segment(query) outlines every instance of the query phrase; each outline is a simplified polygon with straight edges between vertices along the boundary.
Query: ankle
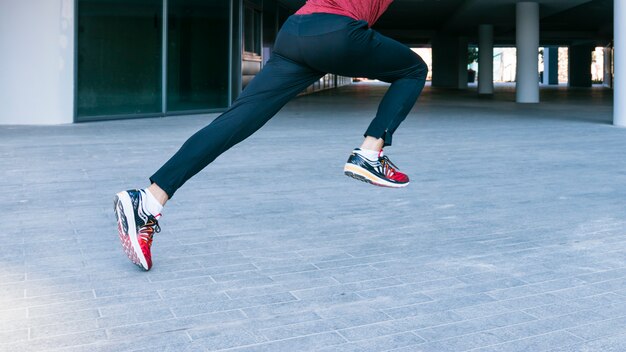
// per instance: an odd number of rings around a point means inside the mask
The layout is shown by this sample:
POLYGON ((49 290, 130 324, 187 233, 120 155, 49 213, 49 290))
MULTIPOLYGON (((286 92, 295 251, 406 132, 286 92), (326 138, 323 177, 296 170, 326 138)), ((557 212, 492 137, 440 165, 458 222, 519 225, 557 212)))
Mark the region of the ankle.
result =
POLYGON ((162 207, 166 204, 169 199, 169 197, 166 192, 162 189, 155 183, 152 183, 147 189, 161 205, 162 207))
POLYGON ((361 149, 375 151, 379 152, 383 148, 384 144, 384 140, 381 138, 376 138, 369 136, 367 136, 363 142, 360 148, 361 149))

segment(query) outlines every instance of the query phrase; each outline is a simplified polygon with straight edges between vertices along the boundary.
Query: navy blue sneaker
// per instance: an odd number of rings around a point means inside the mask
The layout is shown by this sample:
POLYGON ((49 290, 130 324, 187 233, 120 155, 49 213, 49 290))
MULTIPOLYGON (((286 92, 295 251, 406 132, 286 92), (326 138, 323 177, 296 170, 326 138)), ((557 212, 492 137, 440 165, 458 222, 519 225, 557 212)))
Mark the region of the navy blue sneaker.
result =
POLYGON ((362 151, 358 148, 353 151, 344 167, 344 171, 345 175, 364 182, 383 187, 400 188, 408 186, 409 182, 409 178, 406 174, 399 172, 398 168, 390 161, 388 157, 383 154, 382 150, 376 160, 370 160, 359 152, 362 151))

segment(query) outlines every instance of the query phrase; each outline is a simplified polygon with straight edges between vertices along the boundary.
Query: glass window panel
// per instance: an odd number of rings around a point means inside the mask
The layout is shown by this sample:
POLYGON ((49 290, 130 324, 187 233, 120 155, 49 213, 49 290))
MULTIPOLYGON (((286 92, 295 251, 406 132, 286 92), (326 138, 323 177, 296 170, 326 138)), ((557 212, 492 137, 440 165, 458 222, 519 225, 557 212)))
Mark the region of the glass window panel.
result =
POLYGON ((168 111, 179 111, 200 110, 228 107, 229 71, 229 0, 169 0, 168 19, 168 105, 168 111))
POLYGON ((262 13, 251 6, 246 6, 244 10, 244 32, 243 36, 244 42, 243 48, 245 53, 252 54, 257 56, 261 56, 261 45, 262 47, 261 35, 262 13))
POLYGON ((254 33, 255 29, 254 18, 254 11, 252 8, 246 7, 244 11, 244 51, 252 53, 254 52, 254 33))
POLYGON ((262 25, 262 13, 259 11, 255 11, 254 14, 255 31, 254 32, 254 53, 258 55, 261 55, 262 51, 261 46, 262 48, 262 40, 261 35, 262 29, 261 31, 262 25))
POLYGON ((162 0, 78 0, 77 107, 78 117, 130 114, 158 113, 162 111, 162 0))

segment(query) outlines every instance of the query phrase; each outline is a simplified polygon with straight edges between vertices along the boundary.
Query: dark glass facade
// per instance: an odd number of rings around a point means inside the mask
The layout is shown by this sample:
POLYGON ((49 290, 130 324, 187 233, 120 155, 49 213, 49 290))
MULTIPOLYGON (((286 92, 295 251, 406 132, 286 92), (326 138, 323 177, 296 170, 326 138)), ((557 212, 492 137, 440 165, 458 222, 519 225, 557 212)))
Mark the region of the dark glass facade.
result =
POLYGON ((184 0, 168 0, 167 95, 167 110, 172 112, 214 109, 228 107, 229 75, 229 22, 230 10, 228 1, 184 0))
POLYGON ((162 98, 162 0, 78 0, 77 97, 77 118, 85 117, 119 115, 161 113, 162 98))
MULTIPOLYGON (((261 69, 270 56, 279 28, 293 11, 274 0, 75 0, 78 14, 77 43, 76 121, 174 115, 225 110, 261 69)), ((329 74, 307 89, 306 93, 337 86, 346 81, 329 74)))

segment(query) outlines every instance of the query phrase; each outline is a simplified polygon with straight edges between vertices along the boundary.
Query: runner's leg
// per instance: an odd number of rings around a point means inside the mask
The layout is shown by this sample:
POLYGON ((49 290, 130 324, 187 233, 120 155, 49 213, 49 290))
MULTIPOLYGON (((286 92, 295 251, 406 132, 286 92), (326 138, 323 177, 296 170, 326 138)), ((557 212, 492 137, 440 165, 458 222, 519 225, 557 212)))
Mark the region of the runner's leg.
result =
POLYGON ((308 38, 308 45, 303 48, 303 55, 307 60, 307 64, 315 69, 350 77, 366 77, 392 83, 379 105, 378 112, 365 133, 366 136, 384 139, 384 145, 391 145, 393 133, 406 117, 421 93, 424 86, 428 70, 427 66, 419 56, 408 47, 369 28, 365 21, 353 21, 348 27, 347 31, 308 38))
POLYGON ((166 192, 169 198, 190 178, 199 172, 221 154, 236 144, 242 141, 259 129, 271 118, 290 100, 307 87, 319 79, 323 74, 304 65, 300 64, 274 53, 263 69, 250 83, 230 108, 211 123, 188 139, 176 154, 159 169, 150 179, 166 192))

